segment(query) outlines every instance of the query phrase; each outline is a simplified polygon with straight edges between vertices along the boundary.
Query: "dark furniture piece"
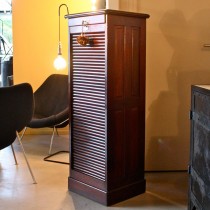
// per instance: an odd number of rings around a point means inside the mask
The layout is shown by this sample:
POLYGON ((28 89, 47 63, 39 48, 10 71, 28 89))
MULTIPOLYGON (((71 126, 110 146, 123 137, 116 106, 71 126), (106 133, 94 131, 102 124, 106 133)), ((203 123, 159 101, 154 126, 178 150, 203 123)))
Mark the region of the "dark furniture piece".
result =
POLYGON ((71 158, 69 182, 69 190, 76 192, 89 198, 105 205, 110 205, 145 192, 144 163, 145 139, 145 59, 146 37, 146 19, 149 15, 143 14, 110 10, 101 10, 96 12, 73 14, 65 17, 69 19, 70 67, 70 120, 71 118, 70 140, 71 158), (88 38, 89 42, 86 46, 82 46, 77 43, 78 36, 82 36, 88 38))
POLYGON ((27 127, 32 128, 40 128, 49 127, 53 128, 53 131, 51 139, 49 153, 50 155, 44 158, 45 161, 60 163, 69 164, 69 163, 53 160, 49 158, 59 153, 66 152, 70 151, 59 151, 53 154, 51 154, 55 130, 58 128, 63 128, 69 124, 69 102, 68 97, 69 99, 68 89, 69 85, 68 84, 68 75, 58 74, 52 74, 46 79, 38 89, 34 92, 35 106, 34 114, 30 123, 28 123, 27 127))
POLYGON ((191 94, 191 110, 190 114, 191 122, 190 160, 189 169, 190 178, 189 193, 189 203, 188 210, 210 210, 210 85, 203 85, 199 86, 193 84, 191 94))
MULTIPOLYGON (((21 84, 8 87, 1 87, 0 90, 0 150, 12 145, 16 138, 17 137, 25 158, 28 167, 32 177, 34 184, 36 181, 33 174, 28 161, 22 144, 21 139, 18 133, 29 123, 32 117, 34 109, 34 104, 33 91, 31 85, 27 83, 23 83, 21 84)), ((13 147, 12 149, 16 164, 17 163, 13 147)))

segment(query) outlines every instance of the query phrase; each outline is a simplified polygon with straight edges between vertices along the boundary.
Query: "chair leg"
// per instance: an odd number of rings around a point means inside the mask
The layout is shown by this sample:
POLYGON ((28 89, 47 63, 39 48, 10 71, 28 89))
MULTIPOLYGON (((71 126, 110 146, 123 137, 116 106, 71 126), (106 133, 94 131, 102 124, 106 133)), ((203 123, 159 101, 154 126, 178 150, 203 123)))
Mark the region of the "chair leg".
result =
POLYGON ((20 138, 22 140, 23 137, 27 129, 27 127, 25 127, 20 138))
POLYGON ((59 136, 58 129, 56 128, 55 127, 57 136, 59 136))
POLYGON ((53 132, 51 138, 50 146, 49 150, 48 154, 49 152, 49 156, 51 154, 52 146, 54 138, 55 129, 55 125, 53 128, 53 132))
POLYGON ((23 130, 23 131, 20 137, 20 139, 21 141, 23 137, 27 129, 27 128, 26 126, 23 130))
POLYGON ((48 159, 58 154, 63 153, 69 153, 69 151, 59 151, 57 152, 45 157, 44 158, 43 160, 45 161, 57 163, 70 165, 70 163, 68 162, 59 161, 48 159))
POLYGON ((11 147, 13 154, 15 162, 15 165, 18 165, 15 153, 14 149, 12 144, 11 143, 11 147))
POLYGON ((69 162, 65 162, 53 160, 49 160, 48 158, 49 158, 60 153, 69 153, 69 151, 59 151, 55 153, 51 154, 52 147, 52 143, 53 144, 55 129, 58 135, 57 129, 54 125, 53 129, 53 133, 51 139, 50 147, 49 151, 49 155, 44 158, 44 161, 52 162, 56 163, 67 164, 69 165, 70 163, 69 162))
POLYGON ((21 139, 19 136, 18 132, 16 130, 16 134, 21 147, 25 160, 27 164, 28 168, 33 180, 34 184, 38 184, 37 183, 34 176, 29 163, 27 158, 26 155, 24 148, 22 144, 21 139))

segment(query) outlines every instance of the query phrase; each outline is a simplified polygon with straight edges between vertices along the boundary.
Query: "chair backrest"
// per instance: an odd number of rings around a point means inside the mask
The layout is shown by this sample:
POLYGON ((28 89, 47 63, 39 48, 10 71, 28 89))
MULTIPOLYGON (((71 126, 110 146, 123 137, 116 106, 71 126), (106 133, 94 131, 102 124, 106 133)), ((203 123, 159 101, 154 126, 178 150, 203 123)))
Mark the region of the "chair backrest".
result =
POLYGON ((33 115, 34 107, 34 102, 33 91, 31 85, 27 83, 24 83, 16 85, 7 87, 1 87, 0 90, 0 149, 2 149, 12 144, 14 141, 16 137, 16 131, 21 131, 31 120, 33 115))
POLYGON ((68 101, 68 75, 57 74, 53 74, 48 77, 38 89, 34 92, 35 106, 35 113, 47 117, 58 113, 62 111, 68 107, 69 106, 68 101))

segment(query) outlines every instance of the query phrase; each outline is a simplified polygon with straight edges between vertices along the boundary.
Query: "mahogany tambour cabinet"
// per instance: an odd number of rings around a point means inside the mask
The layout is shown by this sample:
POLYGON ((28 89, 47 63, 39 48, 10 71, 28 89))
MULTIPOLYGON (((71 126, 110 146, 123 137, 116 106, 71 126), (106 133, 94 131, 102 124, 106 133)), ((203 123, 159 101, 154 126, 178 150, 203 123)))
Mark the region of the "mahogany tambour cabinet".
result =
POLYGON ((145 192, 144 165, 145 135, 145 59, 146 37, 146 19, 149 15, 143 14, 110 10, 101 10, 99 11, 75 14, 66 16, 69 22, 70 78, 70 150, 71 153, 70 162, 69 190, 82 195, 105 205, 110 205, 139 194, 145 192), (77 39, 81 34, 89 39, 89 43, 85 46, 78 44, 77 39))
POLYGON ((191 93, 191 110, 190 114, 191 122, 191 134, 190 159, 189 172, 190 176, 189 195, 189 203, 188 210, 210 210, 210 85, 193 85, 191 93))

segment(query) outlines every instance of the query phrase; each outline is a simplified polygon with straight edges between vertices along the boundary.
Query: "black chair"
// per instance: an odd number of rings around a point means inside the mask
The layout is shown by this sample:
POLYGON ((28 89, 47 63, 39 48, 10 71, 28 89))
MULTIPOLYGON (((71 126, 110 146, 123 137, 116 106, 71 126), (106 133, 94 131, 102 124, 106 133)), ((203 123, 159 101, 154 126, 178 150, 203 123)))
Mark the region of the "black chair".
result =
POLYGON ((33 128, 41 128, 48 127, 53 128, 53 131, 50 144, 49 152, 49 156, 45 157, 44 160, 47 161, 66 164, 70 164, 68 163, 59 161, 55 161, 50 159, 49 158, 59 153, 68 152, 70 151, 59 151, 53 154, 51 154, 55 130, 57 131, 57 128, 63 128, 69 124, 69 113, 68 90, 68 75, 56 74, 51 74, 43 83, 34 93, 35 105, 35 109, 33 117, 31 121, 26 127, 33 128))
POLYGON ((17 162, 13 147, 12 145, 16 138, 17 137, 24 155, 27 165, 32 177, 34 184, 36 181, 33 174, 27 158, 20 138, 19 133, 31 120, 33 114, 34 108, 34 104, 33 91, 31 85, 27 83, 20 84, 8 87, 1 87, 0 90, 0 150, 1 150, 11 145, 16 164, 17 162))

